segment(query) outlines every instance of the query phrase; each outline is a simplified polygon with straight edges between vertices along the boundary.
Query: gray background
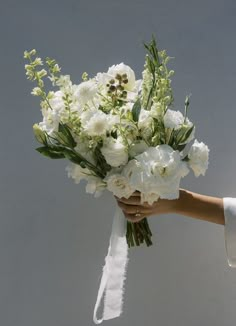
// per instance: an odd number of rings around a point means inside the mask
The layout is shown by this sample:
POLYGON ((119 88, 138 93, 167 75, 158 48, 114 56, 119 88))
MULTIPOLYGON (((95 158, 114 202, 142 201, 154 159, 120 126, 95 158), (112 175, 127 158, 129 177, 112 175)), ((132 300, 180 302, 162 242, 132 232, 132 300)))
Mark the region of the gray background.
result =
MULTIPOLYGON (((66 161, 50 161, 39 155, 34 149, 37 145, 34 139, 31 125, 42 120, 38 100, 29 94, 33 85, 25 78, 23 54, 24 49, 37 48, 42 57, 49 56, 56 58, 63 68, 63 73, 71 75, 74 82, 80 81, 81 72, 86 71, 91 75, 99 71, 106 71, 110 65, 124 61, 136 71, 137 78, 141 77, 145 53, 141 41, 149 41, 152 33, 156 34, 161 48, 176 58, 170 65, 176 72, 173 81, 176 109, 183 110, 184 96, 192 92, 190 118, 197 126, 196 137, 210 146, 210 165, 205 177, 196 178, 191 174, 184 179, 181 186, 190 190, 218 197, 236 196, 236 147, 235 140, 236 44, 235 40, 236 16, 236 1, 228 0, 178 0, 130 0, 126 1, 100 0, 37 1, 33 0, 0 0, 0 90, 1 94, 0 163, 0 326, 62 326, 93 325, 92 316, 102 269, 108 245, 115 202, 109 193, 98 199, 84 192, 84 184, 76 185, 67 176, 65 171, 66 161)), ((125 295, 124 311, 121 317, 103 323, 109 325, 129 325, 190 326, 208 325, 221 326, 234 326, 236 321, 236 270, 228 267, 225 247, 223 226, 177 215, 165 215, 148 219, 154 234, 152 247, 130 250, 125 295)))

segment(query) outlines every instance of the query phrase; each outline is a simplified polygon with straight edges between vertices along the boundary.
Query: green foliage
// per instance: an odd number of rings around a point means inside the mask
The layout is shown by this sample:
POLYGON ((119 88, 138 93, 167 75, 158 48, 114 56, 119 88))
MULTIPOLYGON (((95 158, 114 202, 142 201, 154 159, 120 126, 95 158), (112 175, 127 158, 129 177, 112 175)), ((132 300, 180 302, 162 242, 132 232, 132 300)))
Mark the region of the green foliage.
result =
POLYGON ((138 122, 141 109, 141 102, 139 98, 138 98, 136 102, 134 104, 132 108, 132 117, 135 122, 138 122))

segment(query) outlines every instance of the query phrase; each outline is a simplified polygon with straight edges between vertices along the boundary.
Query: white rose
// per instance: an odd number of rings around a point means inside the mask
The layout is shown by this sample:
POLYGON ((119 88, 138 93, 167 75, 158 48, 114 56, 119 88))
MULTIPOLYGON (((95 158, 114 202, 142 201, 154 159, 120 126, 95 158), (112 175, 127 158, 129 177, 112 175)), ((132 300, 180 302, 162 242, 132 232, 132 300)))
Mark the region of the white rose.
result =
POLYGON ((201 174, 204 176, 206 171, 208 167, 209 159, 209 147, 202 142, 198 142, 195 138, 195 140, 189 151, 188 156, 189 160, 188 163, 189 165, 192 169, 196 177, 200 176, 201 174))
POLYGON ((126 177, 120 174, 112 174, 105 177, 104 181, 108 182, 107 183, 107 189, 113 193, 116 196, 120 198, 122 197, 129 198, 135 190, 129 183, 126 177))
POLYGON ((166 128, 177 128, 184 123, 184 117, 180 111, 176 111, 174 110, 168 109, 164 116, 164 124, 166 128))
POLYGON ((106 160, 106 162, 110 165, 114 167, 117 167, 121 165, 125 165, 128 161, 128 154, 125 146, 118 139, 116 140, 111 137, 106 139, 105 138, 103 146, 101 149, 101 151, 106 160))
POLYGON ((81 105, 83 105, 87 103, 89 101, 93 100, 96 95, 98 90, 96 82, 93 80, 87 80, 89 81, 85 81, 78 85, 76 90, 75 93, 76 94, 81 105))
POLYGON ((140 86, 135 84, 135 74, 133 70, 127 65, 123 64, 125 63, 119 63, 121 64, 111 66, 108 70, 107 74, 111 76, 111 78, 115 78, 117 74, 122 75, 120 76, 125 75, 127 76, 127 82, 128 83, 122 84, 126 90, 131 91, 132 91, 137 87, 135 86, 140 86))

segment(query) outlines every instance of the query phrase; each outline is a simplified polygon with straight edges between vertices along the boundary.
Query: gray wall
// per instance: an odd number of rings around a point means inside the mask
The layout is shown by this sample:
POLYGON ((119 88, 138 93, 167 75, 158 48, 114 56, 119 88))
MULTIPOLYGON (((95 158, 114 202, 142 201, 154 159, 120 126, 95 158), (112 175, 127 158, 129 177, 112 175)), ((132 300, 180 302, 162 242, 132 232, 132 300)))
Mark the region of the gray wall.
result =
MULTIPOLYGON (((37 145, 34 139, 31 127, 33 123, 41 121, 38 99, 30 95, 32 84, 25 79, 23 53, 25 49, 37 48, 41 56, 55 57, 63 68, 63 73, 71 75, 75 83, 85 69, 91 76, 98 71, 105 71, 111 64, 124 62, 132 66, 140 79, 143 66, 144 52, 142 41, 149 41, 152 33, 156 33, 161 48, 167 49, 168 53, 176 58, 171 65, 176 72, 173 83, 177 109, 183 110, 184 96, 192 92, 190 118, 197 126, 196 137, 210 146, 210 165, 205 177, 196 178, 191 174, 183 180, 181 186, 190 190, 218 197, 236 196, 236 146, 235 142, 236 44, 235 40, 236 16, 236 2, 232 0, 178 0, 130 0, 126 1, 98 0, 37 1, 33 0, 0 0, 0 92, 1 96, 0 179, 0 326, 62 326, 93 325, 92 316, 102 269, 108 245, 115 202, 109 193, 98 199, 84 193, 84 184, 76 185, 67 178, 64 161, 51 161, 39 155, 34 149, 37 145)), ((236 270, 228 267, 225 249, 223 226, 176 215, 151 217, 149 221, 154 234, 154 245, 150 248, 131 249, 127 276, 124 311, 121 317, 104 323, 108 325, 158 325, 197 326, 201 325, 234 326, 236 321, 236 270)))

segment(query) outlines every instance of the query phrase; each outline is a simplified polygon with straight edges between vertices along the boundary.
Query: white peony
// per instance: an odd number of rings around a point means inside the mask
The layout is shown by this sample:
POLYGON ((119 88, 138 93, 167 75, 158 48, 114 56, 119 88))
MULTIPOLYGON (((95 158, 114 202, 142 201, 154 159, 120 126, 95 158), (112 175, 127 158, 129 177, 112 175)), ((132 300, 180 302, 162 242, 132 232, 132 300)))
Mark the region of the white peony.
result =
POLYGON ((135 74, 133 70, 127 65, 123 64, 125 63, 119 63, 121 64, 111 66, 108 70, 107 74, 111 77, 109 78, 115 78, 117 74, 121 75, 121 76, 125 74, 127 75, 127 80, 129 81, 125 84, 122 84, 126 90, 131 91, 133 91, 137 86, 139 87, 140 85, 137 85, 135 82, 135 74))
POLYGON ((115 139, 111 137, 104 139, 103 148, 102 146, 101 151, 107 163, 113 167, 117 167, 121 165, 125 165, 128 161, 128 153, 125 146, 123 144, 119 139, 115 139))
POLYGON ((87 80, 89 81, 85 81, 78 85, 76 90, 75 92, 81 105, 84 105, 89 101, 93 100, 97 93, 98 89, 96 82, 93 80, 87 80))
POLYGON ((184 122, 184 117, 180 111, 176 111, 174 110, 168 109, 164 116, 164 124, 166 128, 176 128, 176 129, 181 126, 184 122))
POLYGON ((120 198, 122 197, 129 198, 135 190, 129 183, 127 178, 124 176, 120 174, 110 174, 105 177, 104 181, 106 181, 107 185, 107 189, 113 193, 116 196, 120 198))
POLYGON ((192 169, 196 177, 202 175, 204 176, 209 164, 209 147, 202 142, 198 142, 195 138, 195 140, 190 149, 188 155, 189 160, 188 163, 189 165, 192 169))

